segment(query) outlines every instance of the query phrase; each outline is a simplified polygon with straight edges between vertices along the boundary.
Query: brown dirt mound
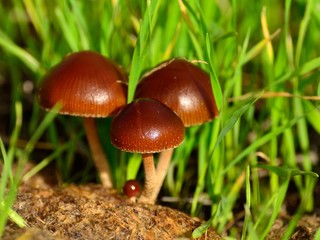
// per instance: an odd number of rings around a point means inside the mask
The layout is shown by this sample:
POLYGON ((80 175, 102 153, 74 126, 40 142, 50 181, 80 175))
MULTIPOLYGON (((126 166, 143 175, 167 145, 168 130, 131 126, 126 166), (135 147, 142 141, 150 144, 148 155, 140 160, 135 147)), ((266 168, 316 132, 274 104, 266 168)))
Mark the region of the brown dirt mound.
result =
MULTIPOLYGON (((157 205, 149 205, 133 203, 126 198, 120 195, 114 189, 106 189, 98 185, 91 185, 79 186, 72 185, 62 188, 55 188, 41 189, 28 186, 23 186, 20 191, 16 202, 14 208, 27 222, 30 228, 24 229, 18 229, 15 224, 8 222, 3 240, 14 239, 26 240, 31 239, 142 239, 192 239, 191 235, 193 230, 201 224, 200 220, 189 216, 176 210, 170 208, 157 205)), ((209 229, 200 239, 221 239, 213 229, 209 229)))

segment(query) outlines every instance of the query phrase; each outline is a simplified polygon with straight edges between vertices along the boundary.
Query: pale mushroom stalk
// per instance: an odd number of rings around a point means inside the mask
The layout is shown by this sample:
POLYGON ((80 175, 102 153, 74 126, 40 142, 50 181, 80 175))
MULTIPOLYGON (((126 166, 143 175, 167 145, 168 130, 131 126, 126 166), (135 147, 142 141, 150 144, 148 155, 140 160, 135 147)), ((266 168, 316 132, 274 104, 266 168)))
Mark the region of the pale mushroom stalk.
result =
POLYGON ((159 157, 156 169, 157 185, 155 189, 154 190, 154 195, 157 196, 158 196, 164 181, 169 168, 173 153, 174 149, 173 148, 161 152, 159 156, 159 157))
POLYGON ((102 148, 98 134, 96 125, 95 120, 94 118, 83 118, 86 133, 88 141, 95 165, 99 173, 100 179, 104 187, 111 188, 113 187, 111 176, 111 170, 106 156, 102 148))
POLYGON ((145 173, 145 181, 144 188, 138 200, 139 204, 140 203, 154 204, 156 200, 157 196, 156 189, 161 188, 161 185, 158 184, 154 162, 154 158, 152 153, 144 153, 143 155, 142 153, 143 162, 145 173))

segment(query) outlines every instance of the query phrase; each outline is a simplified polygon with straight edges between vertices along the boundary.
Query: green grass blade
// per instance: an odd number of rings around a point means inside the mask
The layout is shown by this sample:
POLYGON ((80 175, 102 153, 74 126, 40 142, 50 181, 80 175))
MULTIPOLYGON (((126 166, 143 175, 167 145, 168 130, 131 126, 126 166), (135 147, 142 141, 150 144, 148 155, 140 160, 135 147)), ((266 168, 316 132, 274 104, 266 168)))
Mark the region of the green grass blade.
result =
POLYGON ((230 117, 228 117, 226 122, 221 130, 214 147, 213 152, 214 152, 216 148, 221 142, 230 130, 234 127, 236 123, 247 110, 261 97, 258 96, 257 98, 242 106, 237 108, 238 109, 234 111, 230 117))
POLYGON ((314 240, 320 240, 320 227, 316 232, 314 238, 314 240))
POLYGON ((158 1, 152 0, 148 4, 142 19, 141 24, 140 30, 138 38, 133 54, 130 73, 129 75, 128 96, 127 102, 131 102, 133 100, 135 89, 142 71, 143 64, 145 60, 146 56, 146 50, 148 39, 152 31, 152 23, 155 19, 157 15, 155 11, 159 8, 156 7, 158 1))
MULTIPOLYGON (((6 207, 4 203, 2 201, 0 204, 0 212, 2 212, 7 211, 8 213, 9 218, 16 224, 21 228, 27 227, 28 226, 26 221, 18 214, 16 212, 9 208, 10 209, 6 209, 6 207)), ((1 237, 1 232, 2 232, 0 228, 0 235, 1 237)))
POLYGON ((284 200, 286 195, 290 180, 290 175, 287 175, 286 179, 284 181, 279 187, 278 193, 275 193, 275 200, 273 204, 273 210, 268 223, 265 229, 261 235, 261 239, 265 239, 265 238, 270 230, 276 218, 279 213, 284 200))
POLYGON ((87 23, 87 21, 85 21, 85 17, 83 13, 83 2, 79 1, 70 1, 74 15, 75 20, 74 20, 79 34, 80 42, 80 48, 83 50, 90 49, 90 45, 91 40, 89 31, 87 23))
POLYGON ((280 127, 277 127, 274 131, 267 134, 263 136, 246 148, 231 162, 227 165, 223 172, 224 175, 232 166, 233 166, 239 162, 245 157, 256 149, 264 144, 269 141, 276 136, 283 133, 287 128, 291 128, 293 126, 298 123, 299 119, 300 121, 302 117, 298 117, 293 119, 286 124, 281 125, 280 127))
POLYGON ((2 234, 8 216, 19 226, 24 227, 25 224, 21 217, 12 210, 11 211, 11 207, 15 198, 18 187, 16 183, 12 172, 14 156, 16 149, 16 143, 20 134, 22 123, 22 106, 20 102, 15 103, 16 113, 16 121, 14 130, 10 139, 10 145, 9 149, 7 153, 3 143, 0 136, 0 147, 4 163, 1 175, 0 182, 0 200, 1 206, 0 206, 2 214, 0 214, 0 238, 2 234))
POLYGON ((300 65, 300 61, 302 50, 303 45, 308 27, 311 17, 311 15, 313 7, 313 0, 307 0, 305 12, 303 19, 301 20, 300 25, 297 43, 296 48, 295 61, 295 65, 298 66, 300 65))
POLYGON ((286 177, 287 175, 291 177, 294 176, 298 176, 307 175, 317 178, 320 176, 317 173, 309 171, 304 171, 287 167, 282 167, 267 165, 262 164, 258 164, 257 167, 266 169, 273 172, 279 176, 282 177, 286 177))
MULTIPOLYGON (((5 194, 6 187, 9 179, 11 185, 13 182, 12 165, 14 160, 14 156, 16 148, 16 144, 20 134, 22 123, 22 105, 19 101, 15 104, 16 114, 16 120, 14 129, 10 139, 10 146, 8 152, 6 152, 6 150, 4 146, 2 140, 1 143, 1 151, 4 162, 4 164, 3 169, 1 174, 0 189, 0 202, 4 201, 3 200, 3 197, 5 194)), ((1 136, 0 139, 1 140, 1 136)))
POLYGON ((36 72, 40 71, 40 64, 37 59, 36 59, 28 52, 14 43, 5 33, 0 30, 0 46, 2 47, 8 52, 15 56, 23 62, 28 68, 34 72, 36 72))
POLYGON ((56 104, 51 110, 51 111, 47 113, 43 120, 39 125, 27 143, 25 149, 26 154, 29 155, 33 150, 36 143, 49 125, 51 124, 54 119, 58 114, 58 110, 61 108, 61 104, 56 104))
POLYGON ((77 27, 75 23, 73 18, 68 19, 68 13, 72 11, 71 10, 67 5, 67 1, 63 1, 60 5, 61 6, 55 8, 54 10, 60 29, 62 32, 64 37, 70 48, 73 52, 79 51, 80 49, 79 42, 79 34, 77 30, 77 27))
POLYGON ((223 99, 222 90, 217 76, 216 71, 214 66, 216 65, 213 61, 212 55, 214 54, 211 46, 211 42, 209 34, 207 32, 206 37, 206 47, 208 58, 209 61, 208 61, 210 68, 210 74, 211 78, 210 78, 213 91, 218 109, 221 109, 223 99))
POLYGON ((27 181, 32 177, 38 173, 43 169, 50 163, 55 159, 64 151, 70 147, 73 143, 72 141, 69 142, 61 146, 52 153, 52 154, 45 158, 30 170, 23 176, 22 181, 26 182, 27 181))
POLYGON ((142 162, 142 159, 141 154, 132 154, 129 160, 127 168, 128 169, 126 177, 127 180, 136 179, 137 174, 142 162))
POLYGON ((212 224, 213 218, 211 218, 211 219, 203 223, 198 227, 194 230, 193 229, 192 236, 194 238, 199 238, 210 228, 212 224))

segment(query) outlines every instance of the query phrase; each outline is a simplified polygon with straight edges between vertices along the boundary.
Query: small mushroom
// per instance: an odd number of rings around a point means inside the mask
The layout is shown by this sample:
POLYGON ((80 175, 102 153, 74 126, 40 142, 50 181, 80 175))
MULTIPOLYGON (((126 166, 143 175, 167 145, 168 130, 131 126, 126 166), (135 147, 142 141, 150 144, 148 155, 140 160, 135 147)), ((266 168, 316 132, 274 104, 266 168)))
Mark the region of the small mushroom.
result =
POLYGON ((144 188, 138 200, 138 202, 154 204, 160 190, 162 183, 156 175, 154 162, 153 153, 159 152, 179 146, 183 142, 184 136, 184 127, 180 118, 169 108, 156 100, 146 99, 138 99, 125 106, 113 119, 110 132, 111 142, 114 146, 124 151, 130 152, 141 153, 142 155, 145 174, 145 181, 144 188))
POLYGON ((99 139, 94 118, 103 117, 109 117, 126 104, 126 92, 124 84, 120 84, 127 79, 119 67, 109 60, 96 52, 90 51, 83 51, 71 54, 64 58, 63 61, 51 69, 44 78, 38 95, 40 106, 46 110, 52 109, 54 105, 60 102, 62 106, 59 112, 61 114, 77 116, 83 117, 84 124, 88 141, 93 155, 93 159, 98 170, 102 184, 106 187, 112 188, 112 181, 110 167, 102 148, 99 139))
MULTIPOLYGON (((218 116, 219 113, 217 108, 212 89, 209 75, 203 70, 185 59, 175 58, 161 64, 143 76, 136 89, 135 96, 137 98, 153 98, 163 103, 173 110, 181 119, 186 127, 202 124, 209 121, 218 116)), ((160 154, 156 172, 161 181, 164 181, 171 159, 173 153, 173 149, 169 149, 168 151, 165 151, 160 154)))
POLYGON ((132 179, 127 181, 126 182, 123 188, 123 192, 127 197, 132 198, 136 198, 140 193, 140 185, 138 181, 132 179))

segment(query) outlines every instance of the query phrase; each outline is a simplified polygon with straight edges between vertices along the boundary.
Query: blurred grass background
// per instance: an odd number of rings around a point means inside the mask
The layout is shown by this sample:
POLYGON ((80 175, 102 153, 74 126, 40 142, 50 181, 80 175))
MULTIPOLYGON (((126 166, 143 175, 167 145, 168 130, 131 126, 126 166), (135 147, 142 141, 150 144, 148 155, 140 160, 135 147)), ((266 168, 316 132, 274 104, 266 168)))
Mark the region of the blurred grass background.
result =
MULTIPOLYGON (((229 238, 256 239, 265 238, 285 202, 285 197, 292 191, 298 192, 299 203, 293 212, 294 216, 285 234, 288 239, 295 225, 304 212, 315 212, 314 191, 317 180, 315 172, 319 172, 320 118, 319 106, 320 94, 319 74, 320 60, 320 2, 316 0, 257 1, 215 0, 135 1, 123 0, 103 1, 99 0, 73 1, 12 0, 1 1, 0 8, 0 134, 3 144, 1 150, 3 159, 0 192, 1 213, 0 230, 2 230, 8 216, 20 223, 20 219, 9 211, 16 195, 19 184, 49 164, 54 165, 60 182, 84 183, 97 180, 97 175, 93 166, 80 119, 66 116, 57 116, 43 112, 37 103, 36 92, 45 72, 60 61, 68 53, 88 49, 99 52, 123 66, 129 77, 128 101, 132 100, 137 82, 143 73, 165 60, 174 57, 182 57, 192 60, 201 60, 197 65, 209 72, 220 115, 211 123, 187 129, 185 143, 176 150, 161 196, 169 197, 182 210, 205 219, 221 233, 227 233, 229 238), (12 166, 15 161, 22 168, 29 160, 39 164, 23 175, 22 170, 12 173, 12 166), (241 232, 234 223, 239 219, 244 219, 241 232), (5 191, 7 185, 11 191, 5 191)), ((116 187, 120 190, 126 180, 133 178, 143 180, 140 156, 122 153, 112 147, 108 139, 109 119, 98 119, 99 133, 113 170, 116 187)))

